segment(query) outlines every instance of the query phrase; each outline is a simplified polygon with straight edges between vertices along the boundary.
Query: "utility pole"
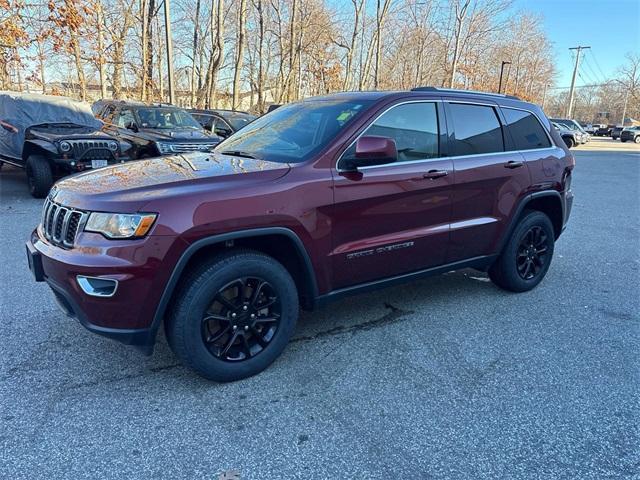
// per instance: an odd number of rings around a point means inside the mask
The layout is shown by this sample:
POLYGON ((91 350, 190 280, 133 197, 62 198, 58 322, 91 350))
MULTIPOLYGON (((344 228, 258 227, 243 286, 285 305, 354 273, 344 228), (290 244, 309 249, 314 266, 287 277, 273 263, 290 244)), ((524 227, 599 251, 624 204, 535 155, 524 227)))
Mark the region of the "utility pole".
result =
POLYGON ((501 66, 500 74, 499 83, 498 93, 501 93, 502 89, 503 74, 505 65, 511 65, 511 62, 507 61, 502 61, 501 66))
POLYGON ((566 112, 566 117, 571 119, 571 113, 573 108, 574 96, 575 82, 578 70, 580 54, 583 49, 590 49, 590 46, 578 46, 576 47, 569 48, 569 50, 576 50, 576 60, 573 73, 572 78, 569 96, 568 105, 566 112))
POLYGON ((549 84, 545 84, 544 90, 543 93, 542 103, 541 108, 544 110, 546 100, 547 90, 549 86, 549 84))
POLYGON ((629 89, 627 89, 625 94, 625 98, 624 103, 622 117, 621 124, 623 128, 624 126, 625 119, 627 107, 629 94, 629 89))
POLYGON ((168 77, 169 87, 169 104, 175 104, 175 93, 174 86, 175 88, 173 65, 173 53, 171 29, 170 4, 170 0, 164 0, 165 31, 166 36, 167 54, 168 77))

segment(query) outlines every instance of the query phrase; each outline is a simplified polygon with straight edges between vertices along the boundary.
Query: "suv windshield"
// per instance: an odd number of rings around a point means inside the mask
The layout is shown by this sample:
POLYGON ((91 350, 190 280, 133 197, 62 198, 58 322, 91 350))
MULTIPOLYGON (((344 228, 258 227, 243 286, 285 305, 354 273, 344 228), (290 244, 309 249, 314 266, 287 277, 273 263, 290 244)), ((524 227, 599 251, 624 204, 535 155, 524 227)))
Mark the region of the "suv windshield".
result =
POLYGON ((235 129, 233 130, 238 130, 244 127, 255 119, 257 117, 250 115, 230 115, 222 117, 235 129))
POLYGON ((202 129, 200 125, 190 114, 183 110, 172 108, 137 108, 136 112, 138 119, 138 123, 141 128, 166 129, 202 129))
POLYGON ((245 155, 276 162, 293 163, 303 162, 317 153, 347 125, 370 105, 373 101, 319 100, 311 100, 283 106, 254 121, 235 134, 219 144, 214 151, 221 152, 241 152, 245 155))

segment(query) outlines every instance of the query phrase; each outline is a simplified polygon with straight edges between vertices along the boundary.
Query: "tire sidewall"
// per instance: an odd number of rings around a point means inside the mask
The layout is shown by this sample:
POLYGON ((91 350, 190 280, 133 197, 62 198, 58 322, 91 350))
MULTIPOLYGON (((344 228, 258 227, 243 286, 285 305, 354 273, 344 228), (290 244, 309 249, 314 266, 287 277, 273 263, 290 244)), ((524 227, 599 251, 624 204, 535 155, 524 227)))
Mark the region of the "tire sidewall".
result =
POLYGON ((53 184, 53 173, 51 166, 46 158, 40 155, 30 155, 27 159, 25 167, 26 167, 27 182, 31 195, 37 198, 43 198, 47 195, 53 184))
POLYGON ((212 273, 210 268, 189 288, 185 301, 181 302, 175 327, 180 328, 184 352, 178 356, 185 356, 186 363, 207 378, 217 381, 232 381, 254 375, 268 367, 284 350, 294 330, 298 314, 298 300, 295 285, 285 268, 274 262, 257 255, 247 255, 246 257, 226 264, 212 273), (265 349, 251 359, 238 362, 229 362, 216 358, 207 348, 202 337, 202 318, 206 310, 211 304, 216 293, 224 286, 236 279, 245 276, 257 276, 269 282, 276 291, 280 299, 281 313, 280 323, 275 336, 265 349))
POLYGON ((504 275, 512 288, 512 290, 521 292, 530 290, 537 286, 546 275, 552 261, 554 250, 554 233, 553 226, 549 218, 544 214, 540 212, 533 212, 528 214, 523 218, 514 231, 508 244, 503 254, 502 262, 505 267, 504 275), (541 272, 533 278, 528 280, 522 278, 517 271, 517 264, 516 259, 520 243, 526 233, 534 226, 540 226, 551 240, 548 245, 547 260, 544 265, 541 272))

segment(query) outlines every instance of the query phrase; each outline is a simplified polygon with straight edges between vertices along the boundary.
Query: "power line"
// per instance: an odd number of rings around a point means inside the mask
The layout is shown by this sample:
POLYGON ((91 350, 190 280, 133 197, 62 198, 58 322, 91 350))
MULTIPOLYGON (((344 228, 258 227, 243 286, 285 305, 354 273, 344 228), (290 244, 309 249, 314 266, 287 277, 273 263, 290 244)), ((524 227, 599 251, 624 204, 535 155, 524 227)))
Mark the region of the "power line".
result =
MULTIPOLYGON (((581 88, 585 88, 600 87, 609 85, 609 83, 601 83, 597 84, 592 84, 575 86, 574 88, 576 89, 581 88)), ((570 89, 572 87, 568 86, 564 86, 560 87, 550 87, 549 90, 551 90, 570 89)))
POLYGON ((589 77, 590 76, 593 75, 593 78, 598 82, 606 81, 606 77, 601 77, 601 75, 596 72, 592 64, 593 57, 592 53, 591 55, 585 55, 584 59, 585 65, 588 69, 590 73, 589 77))
POLYGON ((598 70, 602 75, 602 79, 603 77, 606 81, 607 77, 608 79, 607 75, 605 75, 603 71, 600 67, 599 63, 596 58, 593 52, 594 51, 590 51, 590 56, 593 60, 598 70))

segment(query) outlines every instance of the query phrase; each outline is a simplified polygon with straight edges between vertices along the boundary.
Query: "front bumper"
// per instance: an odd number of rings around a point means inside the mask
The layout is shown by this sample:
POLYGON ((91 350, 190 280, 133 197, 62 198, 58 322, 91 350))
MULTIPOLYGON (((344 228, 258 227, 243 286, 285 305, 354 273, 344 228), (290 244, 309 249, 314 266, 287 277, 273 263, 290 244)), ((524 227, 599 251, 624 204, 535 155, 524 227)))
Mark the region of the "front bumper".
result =
MULTIPOLYGON (((77 160, 73 158, 66 158, 59 157, 53 158, 53 162, 58 166, 67 171, 72 172, 79 172, 89 170, 93 168, 92 160, 77 160)), ((126 162, 131 160, 131 158, 127 156, 121 156, 111 159, 107 159, 107 166, 110 166, 126 162)))
POLYGON ((81 247, 66 250, 51 244, 35 230, 26 245, 29 265, 36 281, 45 281, 52 290, 59 305, 67 315, 78 320, 84 327, 93 332, 139 348, 146 354, 151 354, 158 326, 153 324, 155 312, 169 275, 159 266, 169 256, 176 237, 151 236, 144 239, 127 241, 113 241, 104 239, 101 235, 82 232, 78 238, 81 247), (98 297, 87 295, 76 281, 78 275, 118 280, 118 289, 112 297, 98 297))

